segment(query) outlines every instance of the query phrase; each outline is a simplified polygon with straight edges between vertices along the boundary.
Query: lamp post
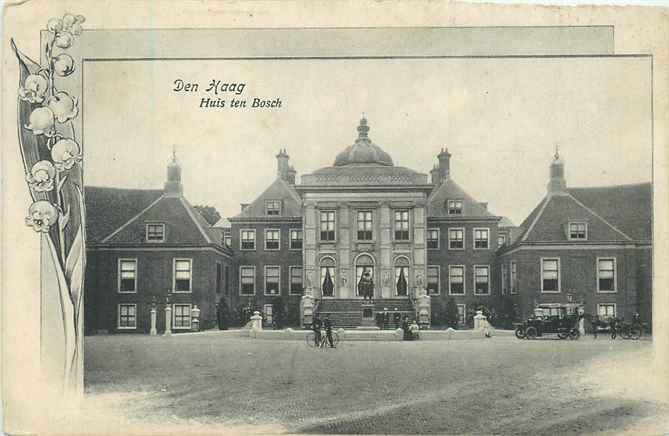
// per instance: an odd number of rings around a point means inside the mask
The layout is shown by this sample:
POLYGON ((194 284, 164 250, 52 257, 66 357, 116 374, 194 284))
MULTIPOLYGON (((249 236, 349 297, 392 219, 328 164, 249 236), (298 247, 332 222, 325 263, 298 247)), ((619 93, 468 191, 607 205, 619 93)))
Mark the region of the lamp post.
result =
POLYGON ((150 335, 153 336, 157 335, 156 321, 157 317, 157 311, 156 296, 154 296, 156 295, 152 296, 152 302, 150 312, 150 335))

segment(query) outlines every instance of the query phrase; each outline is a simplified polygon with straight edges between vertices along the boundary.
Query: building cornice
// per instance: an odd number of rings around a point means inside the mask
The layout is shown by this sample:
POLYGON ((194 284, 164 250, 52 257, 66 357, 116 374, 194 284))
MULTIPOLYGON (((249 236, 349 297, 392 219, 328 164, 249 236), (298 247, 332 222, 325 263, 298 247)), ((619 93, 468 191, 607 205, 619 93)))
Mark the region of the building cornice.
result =
POLYGON ((88 243, 86 247, 88 251, 149 251, 153 252, 172 251, 215 251, 229 258, 233 258, 233 251, 216 244, 168 244, 158 243, 154 244, 138 243, 88 243))

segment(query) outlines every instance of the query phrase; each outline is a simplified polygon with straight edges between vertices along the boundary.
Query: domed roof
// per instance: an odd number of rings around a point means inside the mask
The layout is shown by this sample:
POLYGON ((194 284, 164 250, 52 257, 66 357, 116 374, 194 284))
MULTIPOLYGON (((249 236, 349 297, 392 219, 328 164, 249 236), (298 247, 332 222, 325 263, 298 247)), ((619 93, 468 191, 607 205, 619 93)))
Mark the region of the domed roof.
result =
POLYGON ((370 140, 368 136, 369 127, 367 124, 367 119, 363 116, 357 129, 358 133, 358 137, 353 145, 349 146, 343 151, 338 154, 335 160, 334 166, 341 166, 361 164, 375 164, 387 166, 393 166, 393 161, 389 154, 384 151, 370 140))

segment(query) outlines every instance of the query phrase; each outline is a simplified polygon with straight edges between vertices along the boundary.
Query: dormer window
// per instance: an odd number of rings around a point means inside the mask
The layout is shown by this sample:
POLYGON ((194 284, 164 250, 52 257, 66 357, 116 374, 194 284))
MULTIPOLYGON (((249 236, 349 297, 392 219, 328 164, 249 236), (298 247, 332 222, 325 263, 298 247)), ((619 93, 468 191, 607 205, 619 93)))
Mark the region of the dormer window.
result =
POLYGON ((587 240, 587 223, 583 222, 570 222, 568 225, 568 236, 569 240, 587 240))
POLYGON ((165 224, 161 223, 150 223, 146 225, 146 242, 165 242, 165 224))
POLYGON ((281 201, 279 200, 267 200, 265 203, 265 211, 267 216, 277 216, 281 214, 281 201))
POLYGON ((463 208, 463 204, 462 200, 448 200, 447 204, 448 212, 449 215, 462 215, 463 208))

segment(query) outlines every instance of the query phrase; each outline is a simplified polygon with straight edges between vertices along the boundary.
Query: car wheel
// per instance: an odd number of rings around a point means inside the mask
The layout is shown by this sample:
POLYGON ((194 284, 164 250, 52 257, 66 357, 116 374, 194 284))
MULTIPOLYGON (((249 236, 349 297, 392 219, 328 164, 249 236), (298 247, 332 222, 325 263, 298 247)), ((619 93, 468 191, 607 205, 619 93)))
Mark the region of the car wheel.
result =
POLYGON ((580 332, 578 329, 574 328, 569 333, 569 339, 574 340, 578 340, 580 337, 580 332))
POLYGON ((538 333, 536 328, 534 327, 528 327, 525 332, 525 335, 527 339, 534 339, 536 338, 538 333))
POLYGON ((557 333, 558 338, 563 340, 568 338, 569 337, 569 333, 564 331, 561 331, 557 333))
POLYGON ((515 331, 515 336, 519 339, 524 339, 525 337, 525 331, 523 327, 517 327, 515 331))
POLYGON ((641 337, 642 333, 642 332, 641 328, 637 326, 634 326, 630 328, 630 338, 636 340, 637 340, 641 337))

